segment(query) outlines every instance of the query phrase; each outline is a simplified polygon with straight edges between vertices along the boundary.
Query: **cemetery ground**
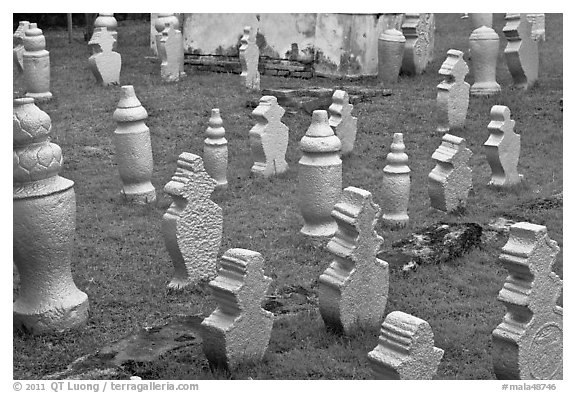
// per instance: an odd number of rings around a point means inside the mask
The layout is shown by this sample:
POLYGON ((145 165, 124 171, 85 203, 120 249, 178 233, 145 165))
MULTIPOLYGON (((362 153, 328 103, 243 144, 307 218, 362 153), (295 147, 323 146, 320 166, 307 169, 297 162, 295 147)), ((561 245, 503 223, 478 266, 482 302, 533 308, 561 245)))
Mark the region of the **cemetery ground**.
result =
MULTIPOLYGON (((311 115, 289 107, 282 121, 290 128, 287 173, 266 180, 250 176, 251 159, 248 132, 254 123, 248 102, 261 96, 245 92, 238 74, 199 72, 186 68, 188 76, 178 83, 166 84, 160 80, 159 62, 149 58, 149 22, 119 21, 117 50, 122 56, 121 85, 134 85, 137 96, 148 113, 154 160, 153 182, 158 194, 157 203, 145 206, 130 205, 122 200, 111 138, 116 125, 111 116, 120 98, 120 86, 99 87, 88 67, 89 47, 82 39, 83 28, 74 28, 74 41, 69 45, 67 31, 43 28, 50 54, 52 101, 37 105, 51 116, 53 141, 61 146, 65 158, 61 176, 74 180, 77 204, 76 233, 72 270, 77 287, 89 295, 90 319, 82 329, 61 334, 32 336, 13 332, 13 375, 15 379, 41 379, 65 369, 74 360, 97 351, 147 326, 161 325, 184 315, 205 318, 216 306, 207 285, 193 286, 177 293, 166 289, 174 270, 161 233, 162 218, 172 199, 161 190, 175 172, 177 156, 184 151, 202 155, 204 135, 212 107, 221 109, 229 151, 228 190, 214 192, 212 199, 223 208, 224 228, 219 257, 229 248, 240 247, 260 252, 266 260, 265 273, 274 280, 263 306, 276 314, 270 344, 262 362, 246 365, 231 375, 211 371, 199 345, 186 346, 152 362, 127 362, 122 366, 126 376, 137 375, 145 379, 372 379, 367 353, 376 347, 379 331, 363 331, 348 337, 326 330, 318 310, 318 278, 332 260, 329 253, 298 233, 303 224, 298 205, 298 143, 310 125, 311 115)), ((450 215, 430 209, 426 178, 434 166, 431 155, 441 142, 434 114, 440 67, 449 48, 467 51, 470 25, 457 14, 437 14, 435 59, 422 76, 401 76, 397 85, 378 86, 374 77, 351 81, 316 78, 305 80, 262 75, 261 88, 360 86, 391 89, 392 94, 369 97, 355 104, 353 114, 358 117, 358 132, 354 152, 343 160, 343 187, 354 186, 370 191, 381 206, 382 171, 394 132, 403 132, 411 170, 410 223, 400 231, 377 227, 386 247, 423 227, 439 222, 476 223, 483 227, 483 242, 468 253, 444 263, 422 265, 415 271, 403 272, 401 265, 390 264, 390 289, 385 315, 397 309, 428 321, 434 333, 435 345, 445 351, 436 379, 494 379, 491 354, 491 332, 501 321, 506 309, 496 298, 508 273, 497 260, 508 234, 489 231, 489 222, 500 217, 548 226, 549 236, 563 248, 562 69, 562 14, 546 14, 546 40, 540 47, 540 76, 536 86, 528 91, 514 90, 504 57, 503 14, 495 14, 494 27, 502 39, 497 74, 503 93, 489 98, 470 97, 466 129, 454 133, 465 138, 472 155, 473 187, 466 208, 450 215), (508 106, 522 139, 519 172, 525 176, 522 184, 506 193, 487 187, 491 172, 482 146, 489 136, 490 109, 495 104, 508 106)), ((14 96, 23 94, 20 76, 14 73, 14 96)), ((553 269, 562 279, 563 275, 562 250, 553 269)), ((14 273, 14 297, 18 292, 18 276, 14 273)))

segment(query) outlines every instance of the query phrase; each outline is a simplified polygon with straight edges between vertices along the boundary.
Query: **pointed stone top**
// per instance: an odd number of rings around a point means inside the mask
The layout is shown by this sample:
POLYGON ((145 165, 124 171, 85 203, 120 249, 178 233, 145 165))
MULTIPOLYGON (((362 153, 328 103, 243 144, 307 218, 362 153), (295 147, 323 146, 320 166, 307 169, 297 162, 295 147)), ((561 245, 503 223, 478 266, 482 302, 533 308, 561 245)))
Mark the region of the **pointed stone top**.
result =
MULTIPOLYGON (((391 166, 396 167, 400 167, 400 166, 404 169, 401 173, 407 173, 411 171, 407 166, 408 160, 408 156, 405 152, 405 146, 402 133, 393 133, 393 140, 390 149, 391 150, 386 157, 386 166, 383 171, 391 170, 391 166)), ((399 173, 397 169, 393 172, 399 173)))
POLYGON ((217 108, 211 109, 211 116, 209 120, 208 127, 205 132, 206 137, 214 139, 217 138, 221 138, 225 136, 225 130, 223 126, 223 121, 220 114, 220 110, 217 108))
POLYGON ((125 85, 121 87, 122 91, 122 96, 113 115, 113 119, 118 122, 123 122, 138 121, 146 119, 148 116, 146 109, 141 104, 135 93, 134 89, 132 85, 125 85))
POLYGON ((300 147, 303 152, 316 153, 338 152, 341 148, 341 140, 335 135, 333 130, 330 126, 328 120, 328 115, 326 110, 314 110, 312 116, 312 122, 305 135, 300 142, 300 147))
POLYGON ((141 103, 137 97, 134 89, 133 85, 125 85, 121 87, 122 96, 117 106, 119 108, 132 108, 141 106, 141 103))
POLYGON ((481 26, 474 30, 471 34, 469 38, 471 40, 494 40, 499 39, 499 37, 497 33, 490 27, 485 26, 481 26))

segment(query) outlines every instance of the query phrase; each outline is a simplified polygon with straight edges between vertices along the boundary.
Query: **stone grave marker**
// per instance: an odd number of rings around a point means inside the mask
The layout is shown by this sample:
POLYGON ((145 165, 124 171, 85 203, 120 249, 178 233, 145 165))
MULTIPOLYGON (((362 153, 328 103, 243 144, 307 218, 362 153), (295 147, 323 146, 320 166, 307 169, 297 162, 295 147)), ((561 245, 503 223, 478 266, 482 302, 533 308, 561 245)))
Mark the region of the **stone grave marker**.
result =
POLYGON ((469 19, 471 28, 471 31, 475 30, 480 27, 485 26, 491 28, 493 23, 493 13, 468 13, 464 19, 469 19))
POLYGON ((507 42, 504 52, 506 61, 514 82, 514 86, 525 89, 529 88, 538 80, 539 56, 538 43, 531 38, 531 24, 526 18, 526 14, 506 14, 506 24, 503 29, 507 42))
POLYGON ((484 96, 496 94, 500 92, 501 88, 496 79, 496 71, 499 48, 499 36, 491 27, 481 26, 473 31, 469 38, 472 74, 474 78, 474 82, 470 90, 471 96, 484 96))
POLYGON ((431 202, 431 206, 436 209, 447 212, 451 212, 460 207, 465 207, 467 202, 468 194, 472 187, 472 171, 468 165, 472 152, 466 148, 464 139, 447 133, 442 137, 442 143, 436 151, 432 154, 432 159, 437 162, 435 168, 429 173, 428 180, 428 191, 431 202))
POLYGON ((24 50, 23 40, 25 36, 25 31, 29 29, 30 22, 26 21, 20 21, 17 29, 13 35, 13 63, 17 70, 21 73, 23 72, 23 56, 24 50))
POLYGON ((116 52, 118 42, 118 38, 117 27, 118 26, 117 21, 113 13, 99 13, 97 18, 94 21, 94 32, 98 28, 106 28, 114 38, 112 50, 116 52))
POLYGON ((382 324, 378 344, 368 355, 368 359, 376 379, 399 380, 428 380, 433 378, 444 353, 442 349, 434 347, 434 335, 428 322, 401 311, 394 311, 387 315, 382 324))
POLYGON ((216 181, 216 189, 225 189, 228 185, 227 178, 228 154, 227 141, 225 137, 225 131, 219 108, 212 109, 208 127, 205 132, 203 155, 203 160, 206 172, 216 181))
POLYGON ((52 94, 50 91, 50 61, 49 52, 45 49, 46 45, 46 40, 41 29, 38 28, 36 23, 30 23, 29 29, 25 31, 25 35, 23 39, 24 50, 23 57, 23 73, 26 89, 26 96, 34 98, 36 102, 46 101, 52 99, 52 94))
POLYGON ((514 132, 515 121, 510 119, 510 111, 508 107, 500 105, 494 105, 490 111, 491 120, 488 126, 490 136, 484 144, 487 159, 492 171, 491 179, 488 185, 499 187, 509 187, 520 183, 522 179, 522 175, 518 174, 517 166, 519 160, 521 144, 521 136, 514 132))
POLYGON ((262 96, 258 105, 251 114, 256 123, 249 132, 251 152, 254 163, 251 169, 252 174, 267 177, 277 175, 288 171, 288 165, 285 158, 288 145, 289 128, 280 120, 286 111, 279 105, 275 96, 262 96))
POLYGON ((470 85, 464 80, 469 70, 467 65, 463 57, 463 52, 453 49, 447 51, 447 56, 438 73, 445 79, 437 86, 437 113, 439 125, 437 127, 437 131, 443 133, 464 128, 468 109, 470 85))
POLYGON ((401 28, 406 41, 401 69, 402 72, 408 75, 418 75, 423 73, 428 64, 433 60, 435 27, 435 19, 433 14, 406 13, 401 28))
POLYGON ((113 47, 115 40, 114 36, 108 31, 106 27, 96 27, 89 43, 94 54, 89 59, 89 65, 98 83, 106 86, 119 84, 119 80, 121 67, 121 55, 113 51, 113 47))
POLYGON ((407 164, 409 159, 405 151, 405 147, 402 133, 394 133, 390 151, 386 158, 386 165, 383 170, 383 185, 382 190, 383 210, 382 221, 385 226, 392 227, 403 227, 408 223, 409 217, 407 212, 410 192, 410 169, 407 164))
POLYGON ((378 81, 384 83, 393 83, 397 82, 402 63, 406 39, 401 31, 394 29, 388 29, 383 32, 378 39, 378 81))
POLYGON ((156 32, 154 35, 154 43, 151 42, 153 51, 160 58, 160 52, 159 48, 160 44, 160 40, 162 37, 162 32, 165 28, 167 22, 171 28, 181 31, 180 26, 180 21, 178 17, 175 13, 158 13, 156 19, 154 23, 154 29, 156 32))
POLYGON ((329 106, 328 111, 330 115, 329 121, 329 125, 333 128, 334 132, 341 142, 341 155, 344 156, 351 154, 353 150, 357 132, 357 118, 352 116, 353 105, 349 103, 349 97, 347 92, 343 90, 335 90, 332 96, 332 104, 329 106))
POLYGON ((264 274, 264 260, 260 253, 246 249, 234 248, 225 252, 220 261, 218 275, 210 284, 215 299, 218 305, 215 311, 202 322, 203 332, 203 350, 211 365, 231 370, 243 363, 249 361, 260 361, 264 355, 270 340, 273 322, 273 314, 260 307, 272 280, 264 274))
POLYGON ((174 276, 168 287, 174 289, 181 289, 189 285, 212 279, 216 276, 217 268, 217 256, 221 243, 223 227, 222 209, 209 198, 216 187, 216 181, 207 174, 204 167, 202 158, 194 154, 183 152, 178 158, 176 171, 171 180, 164 186, 164 191, 172 197, 173 202, 163 216, 162 227, 165 243, 174 266, 174 276))
POLYGON ((525 15, 527 19, 532 25, 531 34, 531 38, 535 41, 540 42, 538 41, 545 42, 545 13, 529 13, 525 15))
POLYGON ((183 68, 183 63, 184 59, 183 54, 183 37, 181 31, 171 27, 170 23, 166 23, 165 28, 160 35, 159 46, 159 55, 161 59, 161 63, 160 67, 161 73, 161 77, 164 82, 175 82, 179 81, 181 77, 185 76, 183 68))
POLYGON ((375 257, 384 239, 376 233, 375 228, 381 209, 373 200, 370 192, 354 187, 344 189, 340 200, 334 207, 332 215, 338 226, 335 236, 331 239, 326 248, 335 259, 319 278, 319 304, 320 312, 326 326, 349 335, 359 328, 376 329, 381 322, 387 304, 389 275, 387 263, 375 257))
POLYGON ((494 371, 497 379, 563 380, 563 308, 557 305, 564 282, 552 271, 559 249, 557 242, 548 238, 547 227, 525 222, 520 222, 510 227, 509 241, 504 245, 499 260, 510 273, 497 297, 506 307, 507 311, 502 321, 492 333, 492 344, 494 371))
POLYGON ((242 37, 241 38, 241 45, 239 49, 239 57, 242 71, 241 76, 242 82, 248 89, 258 91, 260 90, 260 74, 258 70, 259 56, 259 49, 256 42, 256 33, 252 34, 252 30, 250 26, 246 26, 242 37))

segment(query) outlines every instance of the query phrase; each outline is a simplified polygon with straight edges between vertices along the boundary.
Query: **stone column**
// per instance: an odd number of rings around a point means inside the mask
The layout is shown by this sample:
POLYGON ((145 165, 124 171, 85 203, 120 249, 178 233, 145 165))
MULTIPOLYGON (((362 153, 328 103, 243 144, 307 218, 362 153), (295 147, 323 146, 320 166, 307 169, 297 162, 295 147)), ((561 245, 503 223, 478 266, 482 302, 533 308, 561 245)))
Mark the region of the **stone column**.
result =
POLYGON ((474 83, 470 89, 471 96, 485 96, 500 93, 501 89, 500 85, 496 82, 496 71, 499 48, 499 36, 491 27, 481 26, 472 32, 469 38, 469 42, 471 54, 471 69, 474 79, 474 83))
POLYGON ((383 170, 384 171, 383 182, 383 210, 382 221, 385 226, 392 227, 403 227, 408 223, 409 219, 407 212, 410 190, 410 169, 407 164, 409 159, 405 151, 405 147, 402 133, 394 133, 393 140, 390 151, 386 158, 386 165, 383 170))
POLYGON ((378 40, 378 80, 383 83, 387 84, 397 82, 402 62, 406 39, 401 31, 394 29, 388 29, 381 34, 378 40))
POLYGON ((34 98, 37 102, 49 100, 53 97, 50 91, 50 63, 49 52, 45 49, 46 43, 42 30, 38 28, 36 23, 31 23, 29 29, 25 32, 24 43, 23 64, 24 79, 26 86, 26 96, 34 98))

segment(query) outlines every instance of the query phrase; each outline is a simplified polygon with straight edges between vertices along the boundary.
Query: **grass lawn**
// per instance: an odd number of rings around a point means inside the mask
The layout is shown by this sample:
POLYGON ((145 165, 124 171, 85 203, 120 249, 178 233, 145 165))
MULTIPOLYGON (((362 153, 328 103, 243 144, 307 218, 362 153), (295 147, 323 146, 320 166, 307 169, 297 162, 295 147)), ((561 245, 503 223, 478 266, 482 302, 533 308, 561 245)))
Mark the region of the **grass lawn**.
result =
MULTIPOLYGON (((65 161, 61 175, 74 181, 77 201, 77 228, 72 270, 76 285, 89 296, 91 316, 82 330, 55 335, 30 336, 13 332, 13 375, 15 379, 38 379, 63 369, 70 363, 145 326, 163 322, 176 315, 209 315, 216 306, 206 285, 175 292, 166 291, 173 269, 161 232, 162 218, 172 199, 161 190, 174 174, 178 155, 184 151, 202 155, 204 134, 212 107, 221 109, 229 149, 228 190, 215 192, 212 199, 223 208, 224 227, 220 256, 229 248, 240 247, 260 252, 266 260, 266 274, 272 278, 271 294, 302 293, 307 297, 299 312, 276 317, 270 343, 262 363, 244 367, 231 377, 241 379, 371 379, 367 355, 376 345, 379 331, 364 331, 348 338, 326 331, 317 308, 318 277, 331 262, 330 254, 298 233, 304 222, 299 213, 297 191, 298 161, 301 155, 298 145, 312 118, 303 112, 285 114, 283 121, 291 129, 287 157, 289 172, 269 180, 250 177, 251 159, 248 132, 254 124, 246 100, 259 97, 245 92, 238 75, 191 71, 179 84, 162 83, 158 63, 150 60, 148 23, 123 20, 118 26, 118 51, 122 56, 121 84, 133 84, 138 97, 147 111, 154 158, 152 182, 157 190, 158 202, 148 206, 133 206, 122 201, 112 139, 116 124, 111 118, 120 97, 120 87, 99 87, 87 66, 90 52, 79 27, 74 32, 75 41, 69 45, 66 30, 44 29, 50 53, 53 101, 38 106, 52 116, 52 140, 61 146, 65 161)), ((434 114, 439 70, 448 49, 468 50, 469 22, 460 20, 459 14, 437 14, 435 59, 422 76, 401 77, 389 96, 380 96, 355 105, 353 113, 358 117, 358 134, 354 153, 343 160, 343 187, 354 186, 371 191, 377 203, 382 204, 382 171, 394 132, 403 132, 412 178, 408 227, 395 231, 378 228, 387 245, 417 229, 439 221, 474 222, 485 227, 489 220, 502 216, 548 226, 549 236, 563 248, 563 207, 526 209, 522 204, 563 191, 563 122, 562 14, 546 14, 546 41, 540 46, 540 74, 538 84, 529 91, 514 90, 504 57, 503 14, 496 14, 494 27, 501 37, 501 49, 496 76, 503 93, 487 98, 470 97, 466 129, 456 134, 466 139, 472 155, 473 189, 464 214, 448 215, 431 209, 427 191, 427 176, 434 166, 431 155, 441 143, 434 114), (488 137, 489 111, 496 104, 508 106, 523 141, 519 169, 526 181, 508 194, 487 187, 491 172, 482 146, 488 137)), ((437 379, 494 379, 491 355, 491 333, 505 315, 505 307, 495 299, 508 273, 497 260, 506 237, 500 237, 447 264, 422 266, 415 273, 403 274, 399 269, 391 270, 389 297, 385 314, 400 310, 428 321, 435 335, 435 345, 445 351, 437 373, 437 379)), ((230 378, 221 374, 212 374, 204 356, 190 356, 185 366, 159 362, 145 377, 168 380, 230 378)), ((320 78, 305 80, 262 76, 261 87, 337 86, 344 82, 320 78)), ((13 74, 14 97, 23 94, 21 77, 13 74)), ((345 84, 375 86, 375 80, 370 78, 345 84)), ((563 277, 562 251, 553 270, 563 277)))

